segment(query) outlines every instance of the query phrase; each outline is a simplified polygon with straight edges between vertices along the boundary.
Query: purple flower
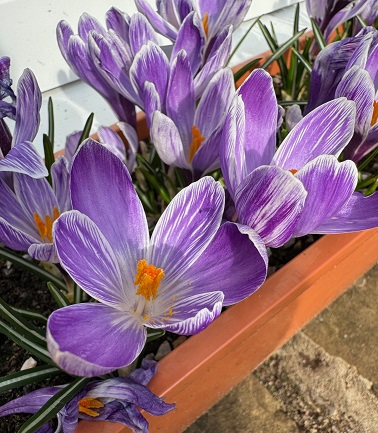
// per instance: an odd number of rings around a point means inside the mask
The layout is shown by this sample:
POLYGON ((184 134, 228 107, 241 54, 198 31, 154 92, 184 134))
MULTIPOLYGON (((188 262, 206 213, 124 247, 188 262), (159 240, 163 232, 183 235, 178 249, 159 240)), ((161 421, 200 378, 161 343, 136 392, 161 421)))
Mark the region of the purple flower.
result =
MULTIPOLYGON (((100 143, 109 150, 121 159, 128 169, 131 174, 135 170, 136 154, 138 149, 139 143, 136 130, 130 125, 123 122, 118 122, 117 125, 120 131, 120 135, 108 127, 100 126, 97 133, 100 143), (124 140, 128 141, 126 148, 124 140)), ((76 131, 67 136, 65 147, 65 155, 70 164, 78 147, 78 143, 82 133, 82 131, 76 131)))
POLYGON ((203 175, 219 168, 219 143, 222 130, 221 129, 225 115, 229 108, 234 92, 234 82, 232 73, 230 69, 223 69, 217 72, 206 88, 197 106, 196 104, 193 81, 191 77, 190 66, 185 55, 179 55, 172 68, 172 78, 167 93, 167 116, 159 111, 154 111, 151 130, 151 138, 160 157, 166 164, 190 170, 195 180, 203 175), (182 83, 181 87, 177 83, 182 83))
POLYGON ((38 154, 32 143, 38 131, 40 119, 39 113, 42 101, 40 89, 34 75, 31 70, 26 69, 20 78, 17 88, 17 99, 11 88, 12 81, 9 74, 10 60, 7 56, 0 58, 0 172, 14 172, 27 174, 35 178, 46 177, 48 173, 42 159, 38 154), (15 124, 13 138, 7 125, 4 119, 6 117, 15 120, 15 124), (9 97, 11 98, 11 102, 3 101, 9 97))
POLYGON ((51 171, 53 186, 52 188, 45 178, 35 179, 25 174, 17 173, 13 174, 13 189, 9 187, 4 180, 0 178, 0 194, 2 199, 0 203, 0 239, 7 247, 20 251, 27 251, 34 259, 57 263, 59 260, 52 242, 52 225, 59 215, 71 208, 69 194, 69 177, 68 164, 64 157, 60 157, 52 166, 51 171))
MULTIPOLYGON (((166 403, 150 391, 146 386, 157 370, 157 363, 153 361, 142 360, 142 368, 134 370, 127 378, 121 377, 92 382, 87 385, 58 412, 58 427, 56 431, 48 422, 39 428, 35 433, 74 433, 77 427, 79 419, 94 421, 107 420, 113 422, 119 422, 137 433, 148 433, 148 422, 140 413, 139 408, 154 415, 162 415, 174 409, 176 405, 166 403)), ((35 413, 57 393, 63 388, 61 387, 49 387, 37 390, 11 401, 0 407, 0 417, 18 413, 35 413)))
POLYGON ((243 224, 250 226, 260 235, 267 245, 276 247, 281 245, 293 236, 302 236, 309 233, 323 233, 323 224, 327 223, 327 231, 340 232, 362 230, 374 227, 378 224, 378 215, 372 214, 378 195, 366 200, 362 194, 354 194, 358 175, 356 167, 352 161, 338 162, 337 158, 350 140, 353 134, 355 119, 355 103, 344 98, 339 98, 322 105, 303 118, 288 135, 276 151, 275 135, 277 128, 277 106, 271 77, 263 70, 255 70, 239 89, 226 120, 221 146, 221 166, 227 187, 234 200, 238 219, 243 224), (358 205, 365 208, 367 218, 361 219, 357 211, 358 205))
POLYGON ((177 39, 180 27, 185 19, 190 13, 195 12, 198 16, 201 23, 201 29, 206 38, 210 41, 222 32, 224 28, 230 25, 235 29, 240 25, 248 11, 251 4, 252 0, 223 1, 198 1, 188 0, 184 1, 170 0, 161 0, 156 2, 157 12, 153 9, 148 1, 144 0, 136 0, 136 5, 139 11, 145 15, 155 29, 157 31, 173 41, 177 39))
POLYGON ((220 314, 222 305, 230 305, 247 297, 259 287, 265 279, 267 260, 265 248, 259 237, 246 227, 231 223, 221 224, 224 205, 224 191, 220 184, 208 176, 181 191, 170 203, 158 222, 150 240, 146 217, 141 203, 135 191, 128 171, 119 159, 98 143, 88 139, 75 156, 71 172, 71 197, 74 210, 63 214, 54 224, 53 234, 61 264, 71 276, 88 294, 99 302, 72 305, 53 312, 48 321, 47 338, 51 357, 63 369, 77 376, 92 376, 106 373, 129 364, 139 355, 146 341, 146 327, 163 329, 181 334, 195 334, 205 328, 220 314))

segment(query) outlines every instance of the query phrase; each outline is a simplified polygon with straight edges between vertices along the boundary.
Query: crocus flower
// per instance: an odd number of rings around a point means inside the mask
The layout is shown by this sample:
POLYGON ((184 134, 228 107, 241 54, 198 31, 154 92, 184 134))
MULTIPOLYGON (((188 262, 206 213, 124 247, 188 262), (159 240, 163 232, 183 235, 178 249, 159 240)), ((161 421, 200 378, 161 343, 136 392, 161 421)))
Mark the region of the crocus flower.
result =
POLYGON ((57 263, 58 259, 52 241, 52 225, 61 213, 71 208, 69 194, 69 175, 68 164, 64 157, 60 157, 52 166, 51 171, 53 185, 52 188, 46 178, 36 179, 24 174, 18 173, 13 174, 13 189, 9 187, 4 180, 0 178, 0 193, 1 197, 0 208, 0 240, 8 247, 18 251, 27 251, 34 259, 57 263))
MULTIPOLYGON (((148 433, 148 422, 140 413, 139 408, 154 415, 162 415, 174 409, 176 405, 166 403, 150 391, 146 386, 157 370, 157 363, 153 361, 142 360, 142 368, 134 370, 127 378, 121 377, 92 382, 87 385, 58 412, 58 428, 54 429, 48 422, 38 429, 35 433, 74 433, 80 419, 95 421, 107 420, 113 422, 119 422, 137 433, 148 433)), ((18 413, 36 413, 52 397, 62 389, 62 387, 49 387, 33 391, 26 395, 13 400, 0 407, 0 417, 18 413)))
POLYGON ((31 70, 26 69, 20 78, 17 88, 17 99, 11 88, 12 82, 9 75, 10 59, 7 57, 0 57, 0 172, 12 172, 25 173, 35 178, 39 178, 47 176, 48 172, 41 158, 38 154, 32 143, 38 131, 40 119, 39 113, 42 99, 40 90, 34 75, 31 70), (15 120, 15 124, 13 138, 4 119, 6 117, 15 120), (3 100, 9 97, 11 98, 11 103, 3 100))
POLYGON ((195 179, 219 167, 219 143, 222 130, 221 127, 234 93, 234 82, 231 70, 227 68, 220 71, 214 76, 206 88, 197 107, 195 99, 193 81, 191 79, 190 66, 184 57, 179 56, 173 66, 172 73, 180 76, 184 85, 180 87, 170 85, 167 92, 167 116, 159 111, 154 111, 151 132, 151 138, 160 157, 166 164, 190 170, 195 179))
POLYGON ((221 33, 224 28, 230 25, 235 29, 240 25, 248 11, 251 4, 252 0, 223 1, 195 1, 189 0, 184 2, 175 0, 162 0, 156 2, 157 11, 152 8, 150 2, 143 0, 136 0, 135 2, 139 11, 145 15, 155 29, 157 31, 173 41, 177 39, 179 30, 181 25, 185 19, 190 13, 195 12, 201 21, 203 32, 210 42, 216 35, 221 33))
POLYGON ((378 89, 378 64, 377 60, 378 46, 378 31, 371 27, 366 27, 355 37, 346 39, 329 45, 321 51, 315 61, 311 76, 309 101, 305 113, 309 112, 323 103, 338 97, 345 97, 355 102, 357 111, 354 136, 344 150, 344 158, 357 162, 374 149, 378 144, 377 108, 376 93, 378 89))
POLYGON ((377 11, 372 10, 372 1, 370 0, 320 0, 306 0, 307 14, 315 20, 323 34, 326 41, 328 42, 333 32, 338 26, 355 17, 360 14, 372 24, 377 16, 373 17, 372 14, 377 11))
POLYGON ((47 328, 48 347, 53 360, 63 369, 74 375, 89 376, 100 375, 130 364, 141 351, 146 341, 146 327, 163 329, 180 334, 196 334, 207 326, 220 314, 222 305, 229 305, 244 299, 257 289, 265 279, 267 260, 265 248, 259 237, 246 227, 231 223, 221 224, 224 205, 224 191, 220 184, 208 176, 184 189, 174 198, 160 218, 150 240, 146 217, 141 203, 132 184, 129 172, 118 158, 98 143, 88 140, 80 148, 72 164, 71 177, 71 197, 74 210, 65 213, 54 223, 53 234, 61 264, 71 276, 88 294, 100 302, 76 304, 57 310, 49 317, 47 328))
MULTIPOLYGON (((139 143, 136 130, 130 125, 123 122, 119 122, 115 125, 119 128, 120 134, 117 133, 109 127, 100 126, 97 133, 100 143, 121 159, 128 169, 131 174, 135 170, 136 154, 138 149, 139 143), (127 148, 125 145, 123 138, 127 141, 127 148)), ((82 133, 82 131, 75 131, 67 136, 65 146, 65 156, 70 163, 71 163, 78 147, 78 143, 82 133)))
POLYGON ((341 218, 348 219, 349 227, 346 231, 362 230, 374 227, 378 224, 378 216, 371 213, 378 196, 367 201, 362 194, 354 194, 358 175, 356 167, 352 161, 338 162, 337 158, 343 150, 353 135, 355 119, 355 103, 344 98, 339 98, 322 105, 303 118, 288 135, 277 150, 275 140, 277 125, 274 115, 278 111, 271 77, 263 70, 255 70, 239 89, 226 120, 221 147, 221 165, 227 187, 234 200, 238 220, 254 229, 268 245, 276 247, 281 245, 292 237, 321 232, 322 225, 326 222, 332 223, 335 231, 344 231, 347 224, 336 225, 341 218), (356 203, 365 208, 367 218, 360 221, 356 203))

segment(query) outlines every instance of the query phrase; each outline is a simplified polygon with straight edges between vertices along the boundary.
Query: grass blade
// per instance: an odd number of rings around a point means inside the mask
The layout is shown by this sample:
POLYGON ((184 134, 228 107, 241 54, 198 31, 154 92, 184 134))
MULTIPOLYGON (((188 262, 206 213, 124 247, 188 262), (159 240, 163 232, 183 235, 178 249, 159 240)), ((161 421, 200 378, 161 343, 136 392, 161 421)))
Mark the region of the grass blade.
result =
POLYGON ((319 48, 319 50, 321 50, 326 46, 326 42, 322 33, 317 23, 314 18, 310 18, 312 25, 314 36, 319 48))
POLYGON ((49 135, 43 134, 43 142, 44 152, 45 164, 48 171, 48 174, 47 179, 51 186, 52 184, 51 171, 51 167, 54 162, 55 162, 55 158, 52 144, 48 136, 49 135))
POLYGON ((57 288, 53 283, 49 282, 47 284, 48 288, 59 307, 60 308, 67 306, 72 304, 70 302, 62 292, 62 291, 57 288))
POLYGON ((18 308, 13 307, 13 310, 18 313, 22 316, 27 319, 38 321, 43 323, 44 324, 48 323, 47 322, 47 318, 41 314, 31 310, 29 310, 18 308))
POLYGON ((251 69, 253 68, 253 66, 257 64, 261 59, 260 57, 249 62, 240 69, 234 74, 234 79, 235 83, 247 72, 251 69))
POLYGON ((48 137, 52 147, 52 151, 54 151, 54 112, 52 99, 53 98, 49 97, 48 104, 48 137))
POLYGON ((94 113, 91 113, 88 118, 86 122, 81 135, 78 142, 77 149, 83 141, 89 137, 90 133, 93 123, 94 117, 94 113))
POLYGON ((295 55, 300 61, 303 65, 306 70, 311 74, 312 70, 312 67, 310 63, 303 57, 301 53, 300 53, 293 47, 292 46, 292 50, 295 55))

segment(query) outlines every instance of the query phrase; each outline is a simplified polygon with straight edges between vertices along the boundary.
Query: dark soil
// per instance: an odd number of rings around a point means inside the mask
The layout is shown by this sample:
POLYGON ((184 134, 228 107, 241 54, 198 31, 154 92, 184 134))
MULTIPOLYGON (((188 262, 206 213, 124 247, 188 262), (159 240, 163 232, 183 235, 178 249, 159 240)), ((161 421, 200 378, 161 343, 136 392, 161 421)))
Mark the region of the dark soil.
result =
MULTIPOLYGON (((7 262, 0 260, 0 297, 13 307, 33 310, 40 313, 46 317, 57 307, 45 282, 34 275, 7 262)), ((8 339, 0 333, 0 377, 19 371, 25 362, 31 355, 8 339)), ((273 273, 313 243, 320 236, 309 236, 291 241, 282 248, 271 249, 269 260, 269 273, 273 273)), ((63 375, 40 383, 27 386, 0 394, 0 406, 11 400, 38 388, 66 383, 70 380, 69 376, 63 375)), ((148 344, 145 353, 151 358, 155 357, 162 345, 164 346, 163 355, 172 350, 184 341, 185 337, 179 337, 175 334, 167 333, 166 335, 148 344)), ((15 433, 31 415, 14 415, 0 418, 0 433, 15 433)))

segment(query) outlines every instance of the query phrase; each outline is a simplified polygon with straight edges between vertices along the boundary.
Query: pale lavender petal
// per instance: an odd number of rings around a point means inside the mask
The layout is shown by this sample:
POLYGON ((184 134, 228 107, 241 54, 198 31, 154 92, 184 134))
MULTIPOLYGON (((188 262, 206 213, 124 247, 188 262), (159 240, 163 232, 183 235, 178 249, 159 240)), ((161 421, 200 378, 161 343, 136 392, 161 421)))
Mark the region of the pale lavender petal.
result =
MULTIPOLYGON (((115 7, 111 7, 106 13, 106 25, 109 30, 111 29, 124 41, 126 50, 130 45, 129 31, 130 25, 130 16, 126 13, 122 11, 115 7)), ((130 51, 130 58, 131 56, 131 49, 130 51)))
POLYGON ((214 320, 221 314, 222 306, 224 297, 222 292, 216 291, 218 292, 205 293, 187 297, 178 302, 173 302, 172 315, 168 315, 163 318, 162 323, 157 327, 182 335, 191 335, 199 333, 207 327, 214 320))
POLYGON ((35 259, 40 261, 54 263, 59 263, 60 261, 55 247, 53 243, 32 243, 27 251, 29 255, 35 259))
POLYGON ((154 111, 162 111, 162 106, 160 97, 156 89, 155 85, 151 82, 145 81, 143 89, 144 100, 143 105, 144 103, 144 109, 146 116, 147 125, 150 130, 151 128, 154 111))
POLYGON ((82 134, 82 131, 74 131, 66 137, 65 148, 65 156, 67 160, 71 163, 75 153, 78 147, 79 140, 82 134))
POLYGON ((164 270, 166 276, 164 277, 165 287, 179 278, 197 259, 205 249, 215 235, 220 225, 224 208, 224 191, 220 184, 210 177, 205 177, 193 183, 179 192, 173 199, 160 218, 154 230, 151 240, 151 247, 148 262, 164 270))
POLYGON ((359 231, 374 228, 378 226, 378 192, 366 197, 361 192, 355 192, 351 197, 340 210, 340 211, 321 223, 313 232, 316 233, 326 234, 331 233, 342 233, 359 231))
POLYGON ((81 287, 93 297, 107 305, 117 306, 127 301, 127 295, 124 291, 118 263, 114 253, 108 242, 94 223, 86 216, 77 211, 67 211, 54 223, 53 236, 57 251, 62 265, 76 282, 81 287))
POLYGON ((38 131, 40 120, 40 114, 39 114, 42 102, 41 92, 36 79, 33 73, 30 69, 25 69, 18 82, 17 92, 16 122, 13 137, 12 146, 25 141, 33 141, 38 131))
POLYGON ((105 29, 99 22, 96 18, 85 12, 80 16, 78 26, 78 32, 80 37, 83 41, 87 43, 88 41, 90 31, 94 30, 98 33, 103 35, 104 36, 106 35, 106 31, 105 29))
POLYGON ((0 241, 4 243, 8 247, 14 250, 19 251, 27 251, 30 245, 38 241, 35 237, 31 236, 28 232, 24 232, 18 228, 13 226, 7 222, 4 218, 0 217, 0 241))
POLYGON ((71 196, 73 208, 78 210, 91 218, 111 245, 112 249, 123 272, 124 283, 130 281, 126 270, 136 270, 138 261, 144 257, 149 240, 149 235, 146 217, 141 203, 136 193, 128 170, 120 160, 103 146, 89 138, 81 147, 74 160, 71 171, 71 196), (110 202, 109 207, 103 205, 110 202))
POLYGON ((197 14, 192 11, 184 20, 179 29, 176 41, 173 46, 171 58, 175 59, 178 54, 181 50, 184 50, 188 56, 189 62, 193 76, 197 71, 200 66, 202 58, 202 52, 204 48, 205 40, 204 36, 201 31, 202 24, 197 14))
POLYGON ((196 100, 201 96, 210 80, 216 72, 225 66, 229 58, 231 50, 232 26, 229 26, 222 31, 215 39, 214 45, 205 63, 202 68, 196 76, 194 80, 196 100))
POLYGON ((278 115, 278 107, 272 80, 271 76, 261 68, 253 71, 237 92, 243 99, 245 110, 245 135, 244 150, 247 173, 260 166, 270 164, 276 149, 276 138, 278 115))
POLYGON ((129 29, 130 47, 131 45, 132 54, 135 56, 142 46, 146 44, 150 41, 157 45, 158 43, 155 31, 145 17, 145 16, 139 13, 137 13, 132 15, 130 19, 129 29))
POLYGON ((281 246, 292 237, 296 225, 300 217, 304 204, 307 193, 300 181, 290 172, 274 166, 261 166, 248 175, 243 181, 236 192, 235 199, 235 203, 239 222, 250 227, 259 234, 267 246, 276 247, 281 246))
POLYGON ((287 109, 285 116, 285 120, 288 131, 290 131, 295 127, 297 123, 303 119, 303 115, 299 105, 295 104, 294 104, 287 109))
POLYGON ((355 165, 352 161, 338 162, 335 156, 328 155, 323 155, 310 162, 295 175, 303 184, 308 193, 303 211, 295 229, 294 236, 303 236, 314 231, 322 222, 337 213, 341 208, 350 198, 356 186, 358 177, 358 172, 355 165))
POLYGON ((142 361, 141 367, 134 370, 128 377, 134 381, 139 383, 143 385, 147 385, 155 374, 156 374, 158 367, 158 365, 156 361, 144 358, 142 361))
POLYGON ((173 62, 169 79, 167 91, 166 106, 167 114, 177 127, 180 132, 181 139, 184 144, 185 152, 188 148, 192 140, 192 127, 194 124, 195 103, 194 90, 194 84, 189 60, 185 52, 180 51, 173 62))
POLYGON ((375 89, 376 88, 378 88, 378 43, 376 43, 371 49, 366 63, 365 68, 369 73, 373 81, 375 89))
POLYGON ((231 196, 234 197, 237 188, 248 173, 246 169, 245 152, 245 143, 247 139, 245 135, 246 126, 245 123, 245 110, 244 103, 240 94, 232 101, 229 112, 226 116, 223 128, 223 133, 221 137, 219 148, 220 163, 224 179, 228 190, 231 196))
POLYGON ((374 84, 368 72, 358 66, 354 66, 349 70, 347 71, 338 86, 335 93, 335 97, 344 97, 355 102, 356 106, 355 136, 354 138, 357 142, 362 140, 366 137, 370 127, 373 111, 373 103, 375 99, 375 93, 374 84))
POLYGON ((131 125, 124 122, 120 122, 116 124, 120 129, 126 139, 128 144, 127 151, 127 158, 126 165, 130 173, 134 171, 136 160, 136 156, 138 149, 139 145, 139 141, 136 130, 131 125))
POLYGON ((53 182, 53 188, 59 207, 60 214, 65 211, 71 209, 71 203, 69 187, 70 173, 68 160, 64 156, 60 156, 53 164, 51 167, 51 174, 53 182))
POLYGON ((208 139, 203 142, 195 154, 192 161, 192 170, 194 179, 198 179, 207 173, 217 169, 220 167, 219 156, 219 145, 223 131, 220 129, 212 132, 208 139))
POLYGON ((152 25, 155 29, 157 31, 173 41, 177 38, 177 31, 173 25, 166 21, 154 10, 153 10, 151 6, 147 0, 135 0, 135 3, 139 11, 140 12, 145 15, 148 20, 152 25))
POLYGON ((12 400, 1 406, 0 407, 0 417, 18 413, 29 413, 33 414, 37 412, 48 400, 62 389, 58 387, 45 387, 47 388, 38 389, 27 394, 12 400))
POLYGON ((187 160, 187 152, 184 148, 179 131, 174 123, 170 118, 158 111, 155 111, 153 115, 151 128, 150 132, 152 141, 162 161, 169 165, 190 169, 190 165, 187 160))
POLYGON ((231 69, 225 68, 217 72, 210 81, 203 94, 198 105, 193 123, 199 128, 202 136, 208 139, 215 129, 222 125, 225 116, 230 106, 235 90, 233 75, 231 69))
POLYGON ((322 105, 314 110, 303 118, 289 134, 282 143, 275 154, 272 163, 288 170, 299 170, 308 162, 320 155, 327 154, 338 156, 353 136, 356 111, 355 107, 355 103, 344 98, 338 98, 322 105))
POLYGON ((374 35, 369 29, 367 26, 363 31, 358 34, 361 36, 361 40, 351 55, 346 66, 346 71, 356 65, 362 68, 365 68, 371 45, 372 44, 374 35))
POLYGON ((219 229, 212 241, 193 266, 186 271, 185 278, 189 280, 191 293, 202 293, 216 291, 222 291, 224 295, 223 305, 230 305, 239 302, 249 296, 260 287, 265 280, 267 271, 268 259, 266 248, 261 238, 248 227, 233 223, 225 223, 219 229))
POLYGON ((4 159, 0 160, 0 172, 9 172, 7 171, 26 174, 34 178, 42 178, 48 175, 48 172, 44 164, 42 159, 31 142, 24 141, 13 146, 4 159))
POLYGON ((115 155, 124 163, 126 159, 126 150, 125 145, 122 140, 120 136, 114 131, 110 127, 100 126, 97 133, 99 137, 101 144, 103 145, 115 155))
POLYGON ((345 148, 343 153, 344 159, 350 159, 357 163, 358 162, 369 153, 377 147, 378 143, 378 123, 375 123, 370 129, 367 136, 365 140, 356 143, 352 146, 353 141, 345 148))
POLYGON ((56 310, 50 315, 47 325, 47 342, 51 357, 59 367, 73 375, 91 377, 109 373, 119 368, 129 365, 140 353, 146 340, 146 332, 141 323, 137 321, 132 313, 118 310, 98 303, 84 303, 73 305, 56 310))

